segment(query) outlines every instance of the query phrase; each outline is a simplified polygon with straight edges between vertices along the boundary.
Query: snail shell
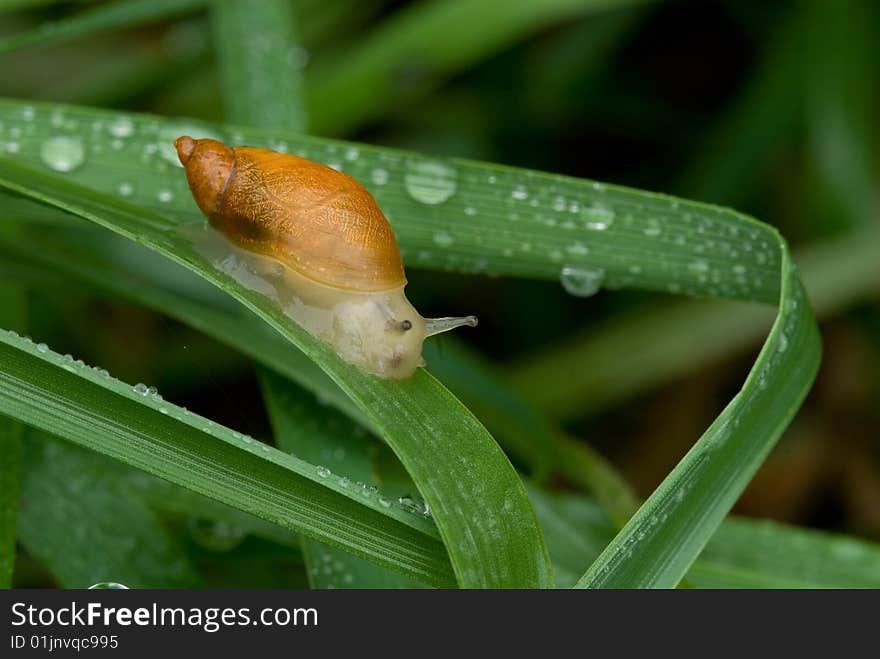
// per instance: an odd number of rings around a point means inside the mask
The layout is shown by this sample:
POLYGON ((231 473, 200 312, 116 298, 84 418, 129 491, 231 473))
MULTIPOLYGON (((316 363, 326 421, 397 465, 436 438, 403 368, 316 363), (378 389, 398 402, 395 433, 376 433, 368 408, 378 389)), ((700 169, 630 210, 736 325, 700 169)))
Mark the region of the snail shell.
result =
POLYGON ((194 199, 211 224, 239 249, 233 252, 251 273, 269 281, 275 298, 290 317, 315 336, 330 344, 340 357, 376 375, 403 379, 424 363, 421 353, 424 338, 463 325, 476 326, 476 317, 423 319, 402 292, 407 282, 394 233, 372 196, 355 179, 321 164, 300 157, 252 147, 229 147, 216 140, 181 137, 174 142, 194 199))

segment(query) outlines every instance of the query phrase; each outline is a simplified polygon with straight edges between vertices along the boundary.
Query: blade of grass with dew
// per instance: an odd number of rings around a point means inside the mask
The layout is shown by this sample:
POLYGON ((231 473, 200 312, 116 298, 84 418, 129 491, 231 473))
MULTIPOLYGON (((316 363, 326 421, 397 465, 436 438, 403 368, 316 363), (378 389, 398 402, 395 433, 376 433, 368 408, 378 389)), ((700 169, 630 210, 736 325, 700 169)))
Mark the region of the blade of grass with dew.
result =
POLYGON ((93 460, 94 454, 30 429, 26 436, 20 517, 20 538, 25 549, 42 563, 63 588, 85 588, 98 582, 118 582, 134 588, 176 588, 199 587, 200 579, 183 552, 156 517, 113 471, 114 464, 108 460, 93 460))
POLYGON ((395 12, 362 41, 339 49, 335 56, 324 62, 317 62, 308 72, 307 108, 311 132, 319 134, 344 134, 376 118, 393 104, 409 103, 413 97, 434 87, 442 80, 501 50, 506 46, 553 25, 578 16, 635 5, 635 0, 522 0, 512 3, 501 0, 423 0, 395 12))
POLYGON ((302 55, 294 40, 295 27, 293 5, 285 0, 264 0, 258 3, 243 3, 236 0, 217 0, 211 6, 214 43, 218 56, 221 75, 225 116, 229 122, 268 127, 286 131, 300 131, 306 123, 300 100, 302 96, 302 55))
MULTIPOLYGON (((378 481, 370 457, 370 441, 365 430, 340 414, 321 404, 310 394, 277 375, 261 368, 259 375, 261 389, 273 428, 273 434, 280 449, 297 455, 348 479, 349 486, 363 497, 380 497, 379 490, 385 491, 384 484, 378 481)), ((317 541, 303 538, 302 548, 308 572, 309 582, 312 588, 415 588, 423 586, 416 581, 338 549, 317 541)), ((392 500, 383 494, 382 505, 392 506, 392 500)))
MULTIPOLYGON (((572 294, 588 295, 601 285, 724 297, 778 304, 783 290, 781 314, 744 390, 706 437, 720 438, 721 451, 706 452, 706 442, 698 445, 691 475, 702 485, 684 501, 675 500, 665 513, 683 535, 671 563, 652 563, 665 541, 657 526, 637 530, 650 537, 651 551, 639 555, 642 573, 629 572, 629 585, 673 585, 704 543, 800 403, 811 382, 820 353, 814 322, 780 236, 771 228, 730 210, 605 184, 487 164, 435 158, 289 135, 282 139, 263 130, 209 128, 231 142, 283 148, 333 164, 367 183, 389 216, 401 243, 405 260, 412 265, 462 271, 559 279, 572 294), (736 446, 736 460, 725 467, 724 487, 708 487, 707 473, 714 472, 736 446), (794 353, 778 349, 783 341, 804 348, 794 353), (734 415, 742 426, 723 425, 734 415), (784 335, 780 323, 794 321, 784 335), (663 571, 650 574, 649 562, 663 571), (690 514, 691 525, 680 524, 690 514)), ((164 216, 178 219, 196 214, 180 176, 169 176, 164 136, 192 123, 126 116, 136 127, 128 148, 138 155, 139 178, 145 185, 142 203, 162 207, 164 216)), ((130 176, 135 166, 119 157, 125 146, 112 155, 90 155, 89 164, 67 174, 67 178, 112 191, 122 176, 130 176), (116 171, 106 170, 112 161, 116 171)), ((41 127, 17 142, 17 160, 46 163, 40 152, 46 134, 41 127)), ((74 124, 76 117, 96 116, 95 109, 33 107, 34 119, 60 111, 74 124)), ((22 123, 20 103, 0 102, 0 116, 8 116, 10 127, 22 123)), ((96 145, 103 141, 100 130, 91 136, 96 145)), ((655 508, 658 499, 652 499, 643 510, 655 508)), ((4 165, 6 179, 15 167, 4 165)), ((70 211, 70 194, 65 195, 65 204, 70 211)), ((31 185, 17 186, 26 193, 31 185)), ((647 520, 637 516, 639 526, 647 520)))
MULTIPOLYGON (((14 419, 0 416, 0 589, 6 589, 11 587, 16 554, 16 542, 17 514, 20 491, 22 443, 23 426, 14 419)), ((21 330, 25 329, 27 318, 27 303, 25 290, 18 281, 3 278, 0 282, 0 327, 13 327, 21 330)), ((17 241, 22 234, 21 227, 5 223, 0 226, 0 237, 17 241)))
MULTIPOLYGON (((597 328, 520 358, 509 367, 509 381, 521 396, 552 417, 564 420, 580 418, 622 402, 662 384, 743 353, 759 344, 774 320, 770 307, 717 300, 667 302, 622 315, 597 328)), ((802 247, 795 254, 811 304, 819 318, 831 318, 862 301, 880 296, 880 261, 876 257, 876 246, 880 241, 880 223, 876 220, 841 235, 802 247)))
POLYGON ((113 2, 95 7, 68 18, 53 22, 46 23, 33 30, 0 38, 0 54, 27 47, 55 45, 70 39, 86 37, 108 31, 148 25, 184 15, 200 9, 206 5, 209 0, 129 0, 113 2))
POLYGON ((358 500, 335 481, 321 479, 316 467, 177 407, 100 372, 5 331, 0 331, 0 412, 41 430, 58 436, 285 527, 334 544, 435 585, 448 586, 453 583, 452 572, 433 524, 400 508, 385 509, 376 502, 358 500))
MULTIPOLYGON (((290 350, 287 343, 276 333, 270 332, 250 314, 220 308, 209 303, 217 296, 214 290, 180 291, 182 283, 194 277, 182 267, 170 271, 152 256, 134 272, 134 253, 115 254, 114 262, 107 262, 107 256, 114 253, 113 246, 97 240, 89 231, 87 239, 76 239, 68 232, 61 237, 30 235, 28 240, 40 242, 41 250, 35 253, 24 245, 0 240, 0 272, 41 286, 82 285, 87 292, 135 303, 172 317, 205 333, 246 354, 322 398, 362 425, 368 423, 345 395, 300 352, 290 350), (178 290, 167 291, 166 287, 173 280, 178 290), (241 336, 251 337, 246 343, 237 339, 241 336), (155 275, 163 272, 161 280, 155 275)), ((586 445, 566 436, 540 416, 523 397, 518 396, 498 378, 488 363, 466 350, 464 346, 446 339, 441 355, 436 342, 425 345, 425 356, 432 371, 465 402, 502 442, 502 446, 537 474, 561 473, 569 482, 593 492, 621 524, 632 514, 637 506, 630 488, 605 460, 586 445)))
POLYGON ((777 243, 781 258, 780 313, 762 350, 742 389, 609 545, 578 583, 579 587, 673 587, 679 583, 786 427, 809 390, 818 368, 821 349, 819 334, 802 286, 783 240, 779 237, 777 243), (783 373, 783 379, 773 379, 783 373))
POLYGON ((271 300, 242 287, 217 269, 182 236, 173 232, 173 221, 73 184, 67 180, 5 161, 0 165, 2 186, 80 215, 150 247, 194 270, 250 308, 318 363, 353 400, 393 448, 430 506, 461 586, 468 587, 544 587, 550 585, 550 570, 545 548, 526 494, 514 469, 492 438, 467 409, 423 369, 404 381, 383 380, 367 374, 356 367, 344 362, 328 347, 291 322, 271 300))

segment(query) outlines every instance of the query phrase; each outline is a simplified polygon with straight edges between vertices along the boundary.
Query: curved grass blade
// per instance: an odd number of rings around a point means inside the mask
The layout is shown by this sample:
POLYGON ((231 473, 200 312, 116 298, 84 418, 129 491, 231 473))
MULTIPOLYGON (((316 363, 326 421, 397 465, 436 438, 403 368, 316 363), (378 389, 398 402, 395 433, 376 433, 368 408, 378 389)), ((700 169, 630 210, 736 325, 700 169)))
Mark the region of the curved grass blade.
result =
POLYGON ((339 359, 330 348, 291 323, 270 299, 243 289, 192 248, 188 240, 173 232, 175 222, 62 179, 3 160, 0 166, 0 185, 93 221, 141 243, 185 265, 238 299, 316 361, 354 402, 388 442, 414 480, 431 509, 461 587, 545 587, 551 584, 550 568, 542 538, 523 485, 503 452, 470 412, 423 368, 406 381, 383 380, 369 375, 339 359))
POLYGON ((745 487, 797 410, 811 385, 819 364, 821 349, 819 334, 802 286, 783 240, 779 237, 777 243, 781 259, 781 278, 780 311, 769 337, 740 392, 612 541, 578 583, 578 587, 673 587, 679 583, 745 487))
POLYGON ((335 481, 324 481, 313 466, 149 395, 136 392, 133 387, 3 330, 0 334, 0 413, 168 480, 272 522, 350 550, 379 563, 419 577, 435 585, 449 586, 453 579, 435 529, 423 519, 401 509, 385 509, 375 502, 357 500, 335 481))
POLYGON ((188 588, 201 586, 200 579, 180 547, 139 497, 133 494, 112 469, 114 465, 107 460, 95 460, 97 455, 31 430, 27 433, 24 458, 25 466, 19 527, 21 542, 29 553, 43 564, 63 588, 85 588, 99 582, 119 582, 133 588, 188 588))

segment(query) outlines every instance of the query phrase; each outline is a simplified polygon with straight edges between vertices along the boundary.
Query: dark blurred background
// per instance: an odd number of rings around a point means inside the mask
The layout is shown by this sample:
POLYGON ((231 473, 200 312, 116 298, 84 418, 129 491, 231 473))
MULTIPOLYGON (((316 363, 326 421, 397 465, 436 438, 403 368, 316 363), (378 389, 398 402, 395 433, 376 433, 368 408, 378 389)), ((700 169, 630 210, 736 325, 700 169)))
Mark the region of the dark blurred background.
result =
MULTIPOLYGON (((869 0, 732 0, 578 3, 499 36, 485 16, 486 43, 462 55, 456 34, 430 31, 408 35, 434 54, 424 58, 387 46, 429 2, 303 0, 297 4, 311 133, 545 170, 670 193, 734 207, 778 227, 799 254, 855 236, 845 247, 803 263, 807 279, 825 287, 820 306, 825 361, 805 406, 735 508, 736 512, 880 539, 880 297, 878 233, 878 171, 880 3, 869 0), (381 85, 355 90, 357 66, 371 57, 382 59, 381 85), (369 112, 339 113, 348 92, 367 94, 369 112)), ((0 94, 222 120, 223 110, 208 21, 199 11, 186 12, 171 22, 1 55, 0 94)), ((128 381, 154 382, 168 398, 260 437, 268 432, 254 376, 246 361, 188 329, 138 309, 64 296, 46 296, 34 312, 55 335, 45 337, 56 350, 81 355, 88 363, 113 364, 113 373, 128 381)), ((643 497, 650 493, 738 389, 757 352, 760 342, 732 340, 729 349, 705 357, 659 386, 560 419, 567 428, 611 458, 643 497)), ((465 338, 502 368, 515 372, 521 360, 553 348, 557 341, 589 333, 611 319, 677 303, 670 297, 614 291, 585 300, 568 297, 557 284, 411 272, 409 294, 426 313, 447 308, 465 291, 484 322, 465 338)), ((67 2, 3 14, 2 34, 10 34, 79 12, 92 3, 67 2)))

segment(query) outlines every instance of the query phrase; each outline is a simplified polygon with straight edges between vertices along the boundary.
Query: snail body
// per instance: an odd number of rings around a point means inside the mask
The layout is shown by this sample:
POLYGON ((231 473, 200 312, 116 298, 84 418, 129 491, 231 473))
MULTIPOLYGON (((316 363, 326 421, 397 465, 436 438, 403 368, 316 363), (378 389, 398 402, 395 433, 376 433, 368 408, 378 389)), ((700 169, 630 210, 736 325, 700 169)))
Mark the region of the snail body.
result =
POLYGON ((174 142, 194 198, 212 226, 236 247, 226 250, 233 258, 221 259, 222 246, 213 244, 215 263, 245 284, 272 296, 292 319, 313 335, 329 344, 341 358, 381 377, 407 378, 424 362, 420 353, 426 337, 464 325, 476 326, 476 317, 425 319, 411 306, 403 291, 407 281, 394 233, 372 196, 354 178, 305 158, 252 147, 229 147, 215 140, 182 137, 174 142))

